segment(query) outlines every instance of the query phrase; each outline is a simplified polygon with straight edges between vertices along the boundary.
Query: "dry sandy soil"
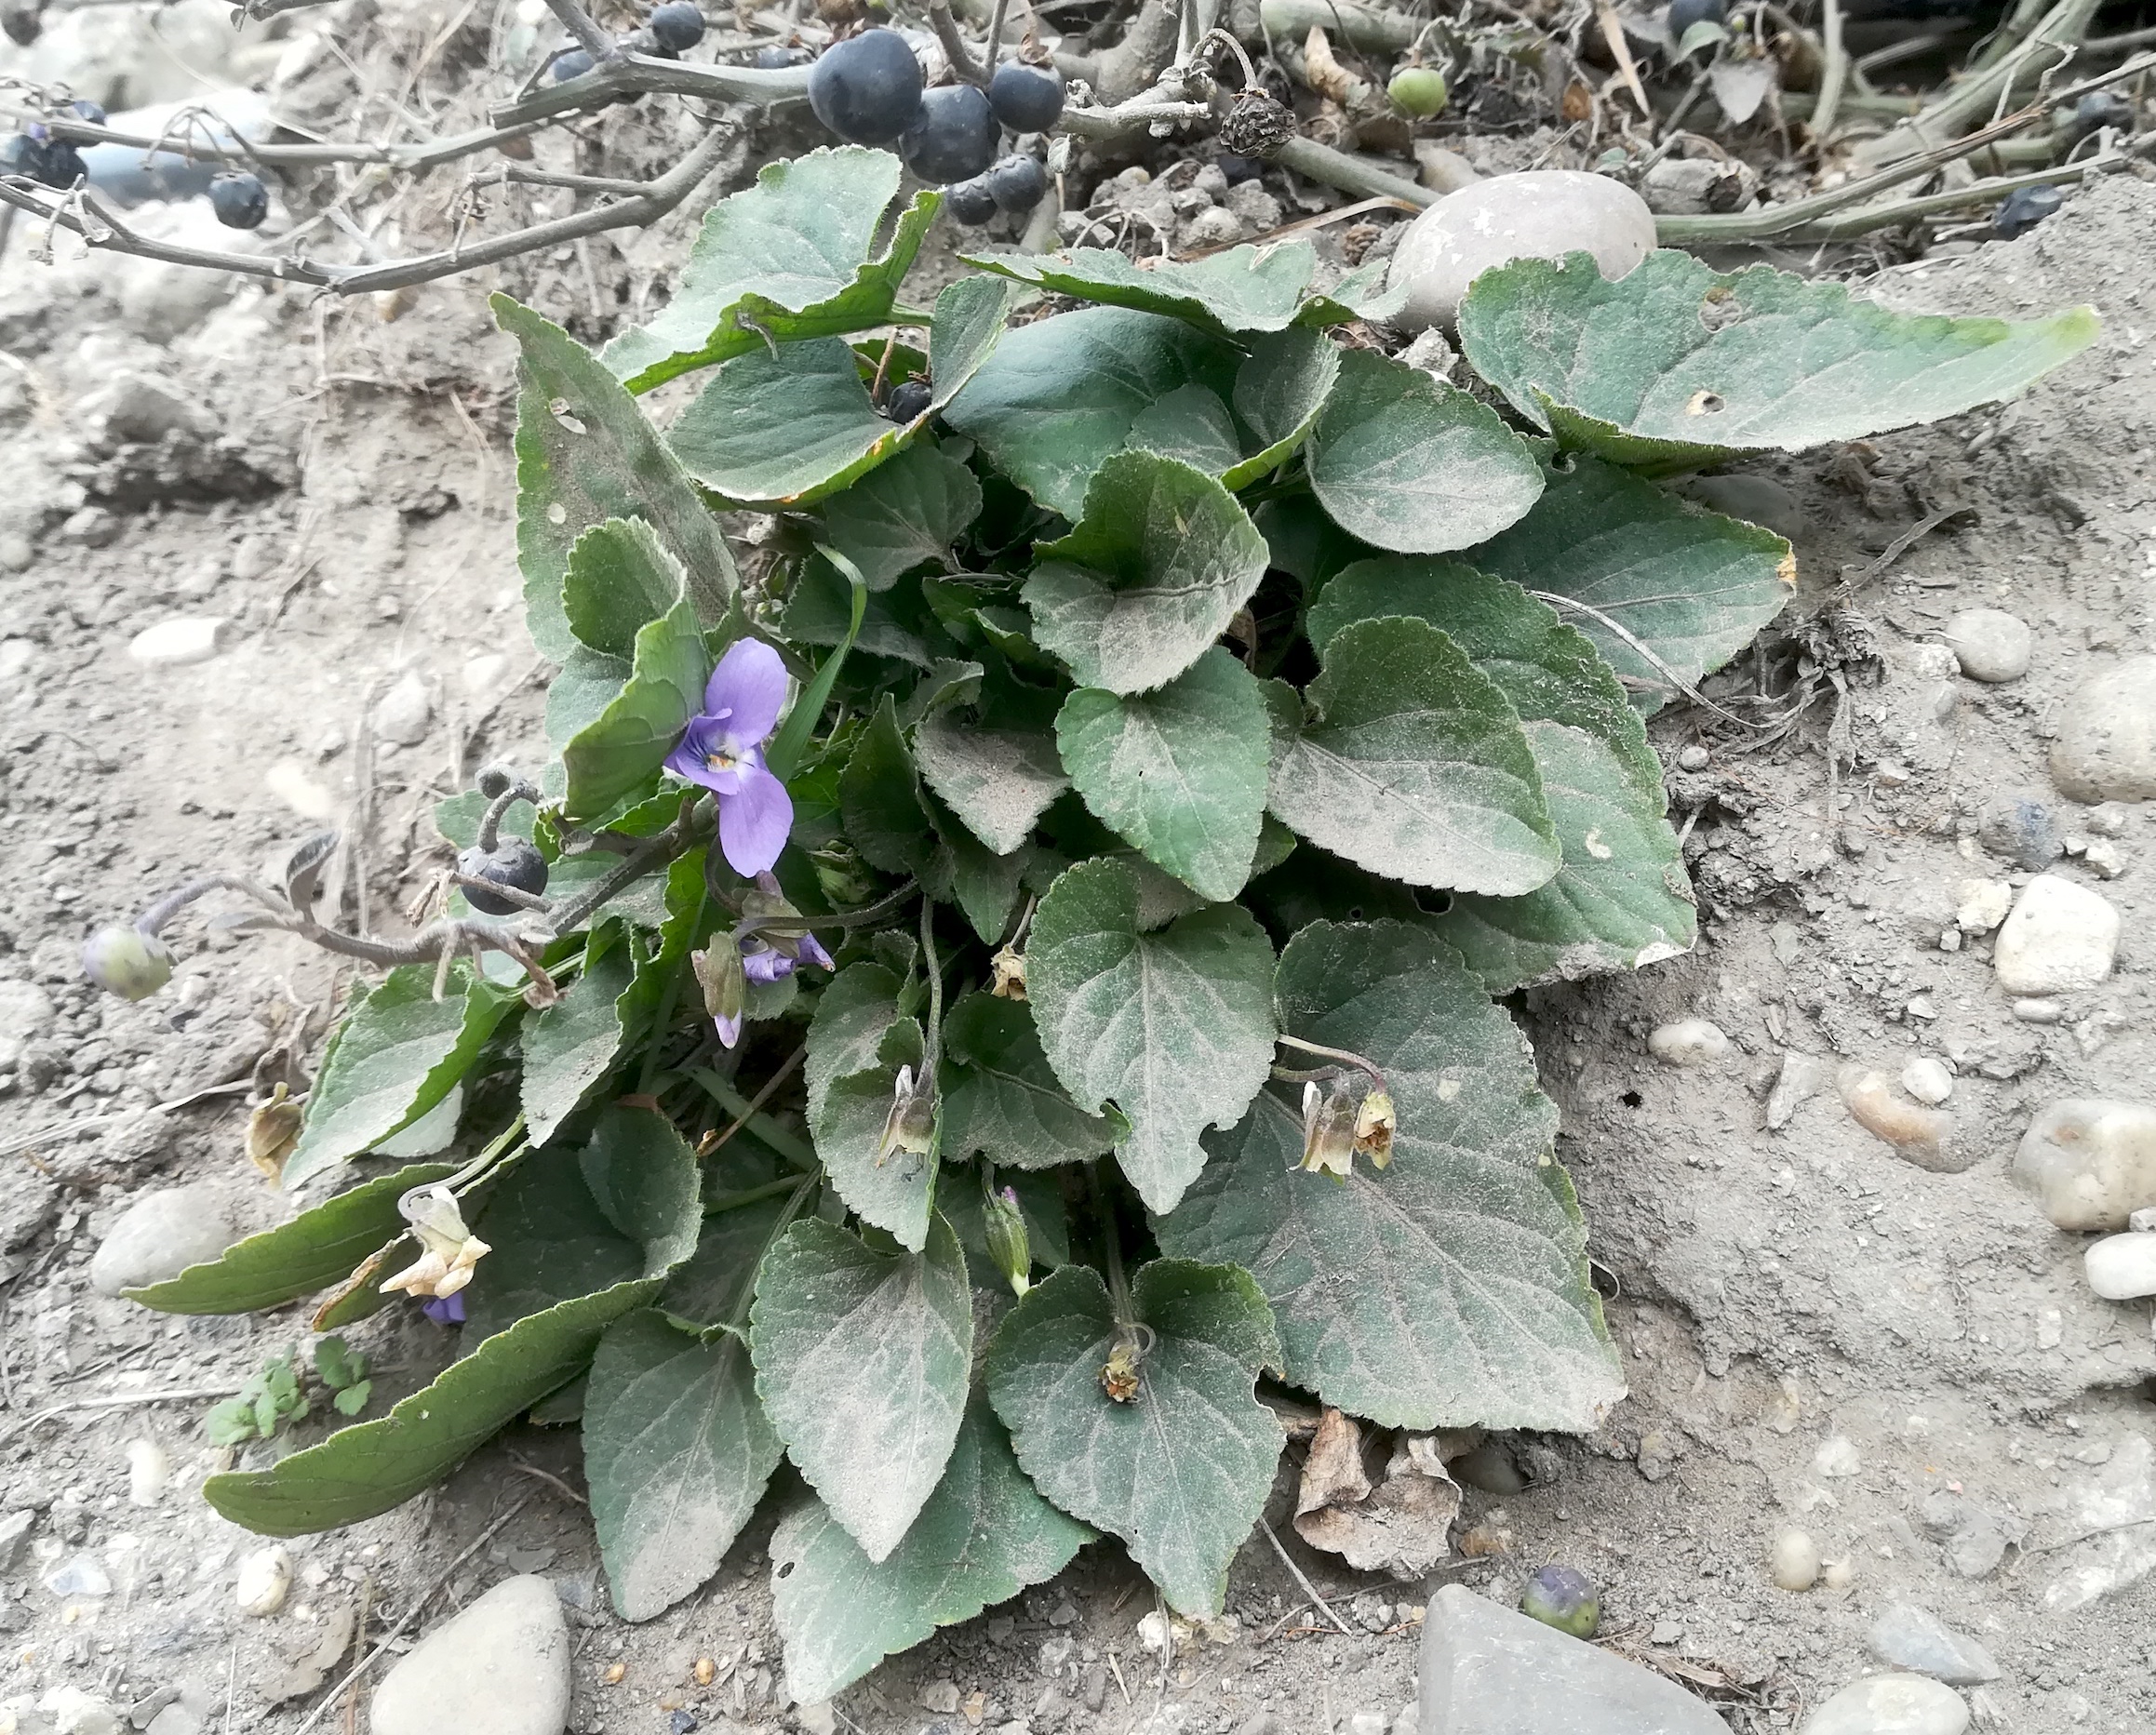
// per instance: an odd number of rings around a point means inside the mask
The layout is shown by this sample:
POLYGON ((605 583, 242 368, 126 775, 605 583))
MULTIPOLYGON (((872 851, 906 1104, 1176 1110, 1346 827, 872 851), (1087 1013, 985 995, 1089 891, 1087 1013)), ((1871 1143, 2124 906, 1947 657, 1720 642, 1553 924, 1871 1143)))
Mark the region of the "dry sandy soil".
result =
MULTIPOLYGON (((1821 695, 1805 728, 1770 745, 1698 707, 1656 721, 1706 917, 1696 952, 1635 978, 1532 994, 1515 1010, 1536 1037, 1634 1394, 1598 1436, 1514 1441, 1532 1488, 1469 1491, 1460 1525, 1498 1546, 1410 1586, 1360 1578, 1289 1541, 1359 1635, 1314 1620, 1262 1536, 1237 1561, 1234 1641, 1148 1654, 1137 1631, 1154 1600, 1121 1555, 1095 1546, 1060 1580, 928 1643, 840 1699, 847 1727, 1061 1729, 1382 1730, 1413 1694, 1416 1611, 1439 1581, 1510 1595, 1537 1564, 1570 1561, 1601 1582, 1613 1641, 1697 1688, 1741 1730, 1779 1729, 1869 1666, 1865 1632, 1889 1601, 1913 1599, 1981 1638, 2003 1674, 1973 1695, 1979 1725, 2032 1734, 2156 1728, 2156 1578, 2066 1611, 2044 1593, 2091 1549, 2148 1560, 2142 1530, 2078 1543, 2086 1485, 2148 1473, 2156 1357, 2148 1306, 2094 1300, 2078 1254, 2005 1174, 2031 1113, 2056 1096, 2149 1097, 2156 1060, 2156 813, 2133 812, 2114 882, 2063 861, 2124 916, 2120 972, 2045 1025, 2015 1019, 1979 941, 1942 951, 1962 880, 2015 872, 1975 839, 1981 807, 2002 789, 2039 791, 2071 834, 2083 814, 2048 791, 2047 721, 2073 686, 2156 642, 2156 186, 2121 178, 2085 192, 2029 237, 1888 272, 1876 287, 1903 305, 2015 314, 2093 301, 2107 320, 2098 344, 2014 406, 1768 468, 1801 502, 1801 594, 1783 623, 1709 690, 1747 691, 1806 646, 1821 695), (1949 1062, 1963 1171, 1919 1169, 1854 1123, 1830 1081, 1844 1061, 1898 1071, 1921 1053, 1949 1062), (2036 629, 2031 672, 1998 687, 1939 674, 1944 620, 1977 605, 2011 609, 2036 629), (1649 1057, 1647 1033, 1678 1017, 1710 1018, 1734 1044, 1718 1063, 1677 1070, 1649 1057), (1768 1581, 1767 1548, 1790 1526, 1815 1537, 1839 1585, 1791 1595, 1768 1581), (1788 1054, 1816 1057, 1828 1081, 1769 1131, 1766 1096, 1788 1054), (1940 1489, 1989 1517, 2000 1556, 1935 1533, 1940 1489), (1904 550, 1898 539, 1944 506, 1961 509, 1904 550)), ((385 1518, 293 1545, 300 1582, 282 1614, 242 1616, 232 1585, 251 1541, 200 1503, 208 1402, 304 1335, 304 1315, 172 1321, 93 1293, 85 1273, 102 1231, 143 1190, 195 1179, 226 1190, 246 1221, 282 1212, 242 1157, 240 1092, 154 1108, 245 1076, 265 1048, 316 1037, 340 980, 320 955, 189 926, 174 987, 136 1007, 100 997, 78 978, 78 940, 195 869, 254 864, 323 821, 361 812, 371 916, 387 926, 440 860, 426 812, 488 757, 537 762, 542 669, 522 632, 513 543, 512 358, 483 308, 497 283, 593 331, 681 247, 683 222, 598 261, 574 251, 422 290, 400 315, 101 260, 32 268, 18 232, 0 285, 0 997, 38 990, 52 1008, 0 1081, 0 1508, 41 1515, 0 1587, 0 1702, 71 1685, 148 1716, 181 1688, 193 1724, 294 1728, 359 1605, 399 1612, 516 1500, 518 1515, 451 1571, 431 1622, 513 1570, 557 1578, 576 1621, 576 1729, 786 1728, 758 1527, 703 1594, 640 1629, 607 1612, 569 1434, 518 1427, 431 1495, 385 1518), (223 619, 225 648, 206 662, 144 671, 126 652, 140 629, 176 617, 223 619), (365 718, 406 673, 424 684, 430 718, 400 747, 365 718), (59 1595, 45 1579, 78 1555, 110 1568, 109 1595, 59 1595), (129 1452, 150 1441, 171 1472, 146 1505, 130 1501, 129 1452), (113 395, 135 375, 169 383, 170 398, 113 395)), ((445 1352, 431 1327, 383 1315, 358 1333, 391 1392, 417 1383, 445 1352)))

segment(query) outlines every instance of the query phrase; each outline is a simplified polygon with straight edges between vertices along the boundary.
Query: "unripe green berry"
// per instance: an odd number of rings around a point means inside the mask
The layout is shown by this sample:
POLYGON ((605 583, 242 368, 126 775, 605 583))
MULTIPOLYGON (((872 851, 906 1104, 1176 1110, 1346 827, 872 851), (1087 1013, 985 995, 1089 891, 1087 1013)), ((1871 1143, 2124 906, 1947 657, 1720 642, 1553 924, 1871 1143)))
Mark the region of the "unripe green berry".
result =
POLYGON ((1561 1566, 1545 1566, 1532 1576, 1520 1599, 1520 1612, 1575 1637, 1585 1639, 1592 1637, 1600 1626, 1600 1600, 1591 1582, 1576 1568, 1561 1566))
POLYGON ((1443 74, 1434 67, 1408 66, 1396 73, 1388 85, 1388 96, 1396 107, 1410 116, 1427 119, 1441 113, 1449 100, 1449 89, 1443 74))
POLYGON ((129 926, 114 925, 100 928, 84 943, 82 957, 86 973, 102 989, 130 1001, 139 1001, 157 992, 169 981, 174 969, 175 956, 160 939, 129 926))

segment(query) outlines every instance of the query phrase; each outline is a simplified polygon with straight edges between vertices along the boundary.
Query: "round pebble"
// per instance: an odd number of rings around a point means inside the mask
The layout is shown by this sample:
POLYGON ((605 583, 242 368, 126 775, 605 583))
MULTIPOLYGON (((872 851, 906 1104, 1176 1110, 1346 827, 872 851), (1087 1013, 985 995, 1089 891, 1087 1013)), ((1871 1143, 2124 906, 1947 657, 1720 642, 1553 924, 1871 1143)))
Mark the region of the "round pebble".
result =
POLYGON ((1776 1538, 1770 1555, 1770 1569, 1774 1584, 1786 1591, 1799 1594, 1812 1589, 1819 1579, 1822 1562, 1816 1543, 1807 1533, 1788 1529, 1776 1538))
POLYGON ((207 1186, 194 1184, 145 1194, 124 1212, 94 1254, 89 1268, 90 1286, 100 1295, 115 1298, 127 1289, 152 1285, 179 1275, 186 1266, 218 1258, 234 1237, 234 1228, 223 1197, 207 1186))
POLYGON ((1678 757, 1680 769, 1695 772, 1706 769, 1711 760, 1707 748, 1694 744, 1682 749, 1678 757))
POLYGON ((1973 679, 1991 683, 2015 680, 2027 673, 2031 661, 2034 635, 2026 621, 2002 610, 1982 608, 1957 613, 1947 624, 1941 637, 1954 653, 1962 673, 1973 679))
POLYGON ((1956 1692, 1936 1681, 1914 1675, 1890 1674, 1873 1676, 1847 1687, 1818 1706, 1801 1726, 1800 1735, 1962 1735, 1970 1721, 1969 1708, 1956 1692))
POLYGON ((1824 1441, 1815 1453, 1812 1462, 1813 1473, 1825 1478, 1842 1479, 1856 1475, 1861 1461, 1858 1448, 1847 1436, 1834 1435, 1824 1441))
POLYGON ((2133 657, 2084 684, 2069 699, 2057 716, 2051 754, 2052 778, 2061 792, 2080 802, 2156 800, 2156 654, 2133 657))
POLYGON ((250 1552, 241 1562, 235 1583, 235 1601, 243 1613, 259 1618, 273 1616, 283 1608, 291 1585, 290 1557, 283 1548, 274 1546, 250 1552))
POLYGON ((465 1735, 562 1735, 570 1707, 570 1647, 566 1622, 553 1584, 542 1576, 525 1575, 505 1580, 432 1632, 390 1671, 375 1695, 368 1718, 372 1735, 441 1735, 452 1729, 465 1735))
POLYGON ((1935 1106, 1946 1101, 1953 1091, 1954 1074, 1945 1062, 1934 1057, 1924 1056, 1910 1061, 1900 1074, 1903 1089, 1920 1101, 1935 1106))
POLYGON ((2091 1288, 2097 1296, 2113 1301, 2129 1301, 2156 1294, 2156 1234, 2129 1233, 2109 1236, 2091 1245, 2084 1253, 2084 1268, 2091 1288))
POLYGON ((147 1507, 156 1504, 170 1477, 169 1457, 155 1441, 136 1438, 127 1448, 129 1502, 137 1506, 147 1507))
POLYGON ((1848 1589, 1855 1582, 1856 1575, 1855 1562, 1853 1557, 1845 1557, 1826 1563, 1821 1580, 1827 1590, 1838 1592, 1848 1589))
POLYGON ((1659 1026, 1648 1037, 1649 1051, 1666 1065, 1689 1068, 1708 1064, 1726 1056, 1732 1047, 1728 1037, 1718 1026, 1704 1019, 1688 1019, 1659 1026))
POLYGON ((1637 267, 1656 246, 1655 217, 1638 194, 1612 178, 1573 170, 1533 170, 1493 176, 1443 196, 1414 220, 1399 244, 1387 276, 1391 286, 1407 285, 1406 305, 1391 323, 1405 332, 1417 332, 1432 325, 1453 326, 1470 284, 1481 273, 1523 257, 1560 260, 1576 249, 1590 252, 1602 277, 1614 281, 1637 267))
POLYGON ((167 620, 141 630, 130 641, 127 653, 132 661, 147 668, 180 666, 206 661, 218 654, 230 623, 225 618, 195 618, 167 620))
POLYGON ((2126 1230, 2132 1213, 2156 1203, 2156 1108, 2137 1103, 2098 1099, 2064 1099, 2049 1103, 2037 1114, 2018 1145, 2012 1170, 2014 1178, 2036 1195, 2046 1217, 2058 1228, 2077 1232, 2126 1230))
POLYGON ((2032 878, 2002 928, 1994 948, 1994 968, 2000 987, 2010 995, 2047 995, 2096 986, 2110 975, 2121 928, 2120 914, 2101 894, 2057 875, 2046 874, 2032 878))

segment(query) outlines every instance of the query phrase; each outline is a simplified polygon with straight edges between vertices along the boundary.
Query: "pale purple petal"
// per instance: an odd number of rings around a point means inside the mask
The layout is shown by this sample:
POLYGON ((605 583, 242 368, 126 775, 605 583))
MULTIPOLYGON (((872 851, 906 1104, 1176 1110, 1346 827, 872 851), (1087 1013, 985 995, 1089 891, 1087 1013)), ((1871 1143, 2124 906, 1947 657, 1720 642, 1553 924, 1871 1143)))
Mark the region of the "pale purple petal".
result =
POLYGON ((793 804, 781 780, 768 770, 745 763, 739 768, 739 788, 719 801, 719 836, 724 856, 736 872, 747 878, 772 866, 785 846, 793 820, 793 804))
POLYGON ((743 1021, 741 1015, 714 1019, 715 1031, 723 1047, 730 1050, 736 1047, 740 1039, 743 1021))
POLYGON ((760 744, 772 733, 787 691, 788 676, 783 663, 772 647, 754 639, 740 639, 725 652, 706 686, 705 711, 715 716, 724 714, 728 734, 743 747, 760 744))
POLYGON ((801 961, 828 971, 835 970, 836 967, 830 954, 812 933, 805 933, 799 938, 798 950, 801 961))
POLYGON ((466 1323, 465 1297, 460 1292, 442 1298, 430 1298, 422 1301, 422 1311, 435 1323, 446 1327, 466 1323))
POLYGON ((666 768, 681 778, 723 794, 731 794, 738 789, 742 773, 737 769, 716 770, 708 764, 709 755, 726 747, 728 725, 708 715, 692 717, 682 737, 664 761, 666 768))
POLYGON ((742 955, 743 973, 749 982, 768 985, 791 976, 796 968, 796 961, 774 950, 759 946, 743 952, 742 955))

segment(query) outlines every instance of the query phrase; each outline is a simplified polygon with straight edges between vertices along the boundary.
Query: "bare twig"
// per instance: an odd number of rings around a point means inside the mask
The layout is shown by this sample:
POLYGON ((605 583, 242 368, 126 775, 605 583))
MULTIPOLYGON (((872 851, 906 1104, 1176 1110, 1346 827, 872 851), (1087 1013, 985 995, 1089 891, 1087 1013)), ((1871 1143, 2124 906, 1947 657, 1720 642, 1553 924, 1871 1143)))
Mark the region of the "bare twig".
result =
POLYGON ((1850 65, 1843 40, 1843 20, 1840 0, 1823 0, 1823 60, 1814 111, 1809 123, 1812 135, 1819 150, 1824 151, 1836 120, 1850 65))
POLYGON ((420 143, 380 143, 223 144, 192 136, 157 138, 88 123, 63 113, 47 113, 14 103, 0 103, 0 116, 20 121, 35 120, 57 136, 79 143, 113 143, 192 161, 237 162, 285 167, 302 167, 339 163, 383 164, 407 170, 432 167, 529 136, 543 128, 544 120, 482 128, 420 143))
POLYGON ((51 1406, 32 1415, 0 1436, 0 1444, 7 1444, 45 1423, 69 1412, 130 1408, 155 1403, 226 1398, 235 1395, 239 1388, 232 1385, 211 1388, 184 1388, 74 1399, 51 1406))
POLYGON ((952 13, 947 0, 931 0, 928 9, 929 19, 955 74, 964 83, 984 87, 988 76, 974 58, 952 13))
POLYGON ((544 0, 549 9, 597 64, 603 64, 619 58, 621 51, 611 35, 602 30, 577 0, 544 0))
POLYGON ((1355 1632, 1317 1590, 1300 1567, 1292 1558, 1271 1524, 1261 1516, 1258 1523, 1276 1554, 1305 1595, 1317 1608, 1324 1612, 1339 1631, 1351 1638, 1357 1636, 1355 1632))

